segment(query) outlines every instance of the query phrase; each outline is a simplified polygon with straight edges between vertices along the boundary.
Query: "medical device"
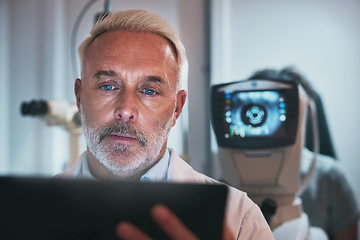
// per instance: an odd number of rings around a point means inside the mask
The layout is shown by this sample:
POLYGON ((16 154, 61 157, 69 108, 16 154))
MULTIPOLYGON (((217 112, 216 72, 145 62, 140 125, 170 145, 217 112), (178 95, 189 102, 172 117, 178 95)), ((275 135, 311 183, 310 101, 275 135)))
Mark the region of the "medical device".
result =
POLYGON ((81 121, 76 104, 70 104, 66 101, 62 100, 33 100, 28 102, 23 102, 21 105, 21 111, 22 115, 26 116, 30 116, 37 117, 44 121, 47 125, 51 126, 55 125, 64 127, 64 128, 70 135, 70 141, 69 145, 70 149, 70 160, 69 164, 70 166, 77 160, 78 156, 78 148, 79 136, 82 134, 83 130, 81 126, 81 121))
POLYGON ((211 93, 212 123, 219 149, 218 155, 223 174, 224 181, 237 188, 245 191, 254 202, 261 206, 265 216, 268 221, 276 239, 291 239, 290 235, 298 237, 292 239, 308 239, 309 225, 307 215, 302 212, 301 199, 298 197, 306 187, 311 177, 315 166, 318 143, 316 115, 315 106, 312 100, 307 95, 301 85, 294 82, 260 79, 258 80, 248 80, 216 85, 212 86, 211 93), (300 170, 301 153, 304 146, 306 120, 309 113, 313 121, 314 147, 314 157, 309 171, 305 177, 301 177, 300 170))

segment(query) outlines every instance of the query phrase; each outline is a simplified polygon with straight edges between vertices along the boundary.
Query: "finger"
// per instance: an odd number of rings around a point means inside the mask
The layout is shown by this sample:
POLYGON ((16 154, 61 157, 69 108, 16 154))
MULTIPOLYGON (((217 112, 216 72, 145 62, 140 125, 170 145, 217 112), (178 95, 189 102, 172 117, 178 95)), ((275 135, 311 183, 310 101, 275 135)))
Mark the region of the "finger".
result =
POLYGON ((115 230, 118 237, 124 240, 150 240, 152 239, 148 236, 141 230, 132 224, 128 222, 121 222, 118 224, 117 225, 115 230))
POLYGON ((159 226, 171 239, 176 240, 198 240, 198 239, 182 222, 173 212, 163 205, 157 205, 152 208, 151 214, 154 220, 159 226))

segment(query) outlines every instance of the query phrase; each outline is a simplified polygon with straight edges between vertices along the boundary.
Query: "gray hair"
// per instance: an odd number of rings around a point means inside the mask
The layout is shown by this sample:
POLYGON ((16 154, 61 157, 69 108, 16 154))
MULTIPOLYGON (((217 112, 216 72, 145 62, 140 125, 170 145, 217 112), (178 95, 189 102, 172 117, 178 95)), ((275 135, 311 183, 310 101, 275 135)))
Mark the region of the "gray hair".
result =
POLYGON ((119 11, 112 13, 101 19, 96 23, 90 33, 89 37, 83 41, 78 50, 82 65, 86 51, 92 42, 100 35, 106 32, 117 31, 121 30, 125 31, 153 33, 165 38, 170 44, 175 53, 180 75, 179 78, 185 78, 188 76, 183 76, 187 70, 186 65, 183 70, 183 65, 187 64, 185 49, 177 34, 176 30, 164 19, 158 15, 145 10, 128 10, 124 11, 119 11))

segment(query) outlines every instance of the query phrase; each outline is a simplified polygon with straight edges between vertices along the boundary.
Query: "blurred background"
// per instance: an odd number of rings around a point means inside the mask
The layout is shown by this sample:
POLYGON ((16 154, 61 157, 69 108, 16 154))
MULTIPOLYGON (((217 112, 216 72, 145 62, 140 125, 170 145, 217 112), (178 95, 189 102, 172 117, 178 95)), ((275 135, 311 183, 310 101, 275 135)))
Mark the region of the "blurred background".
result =
MULTIPOLYGON (((111 0, 111 10, 145 9, 159 14, 169 21, 178 31, 187 51, 189 63, 188 100, 187 104, 180 120, 172 131, 168 145, 187 158, 190 164, 196 169, 216 178, 221 178, 221 171, 216 159, 216 145, 210 124, 210 111, 209 86, 212 84, 245 79, 258 69, 269 67, 278 69, 291 65, 296 67, 313 85, 322 97, 333 142, 338 159, 342 161, 356 193, 358 203, 360 198, 360 139, 360 110, 358 98, 360 91, 360 0, 274 0, 270 1, 262 0, 151 0, 111 0)), ((0 175, 32 175, 51 176, 64 170, 70 161, 70 134, 62 126, 48 126, 45 122, 33 117, 22 116, 20 109, 23 102, 40 99, 49 100, 64 100, 71 104, 75 103, 73 88, 75 78, 79 76, 78 58, 74 63, 72 57, 74 44, 76 48, 88 35, 97 13, 104 11, 104 1, 72 0, 0 0, 0 107, 1 111, 0 124, 0 175), (79 29, 73 29, 77 23, 79 29)), ((85 141, 80 136, 78 154, 85 150, 85 141)))

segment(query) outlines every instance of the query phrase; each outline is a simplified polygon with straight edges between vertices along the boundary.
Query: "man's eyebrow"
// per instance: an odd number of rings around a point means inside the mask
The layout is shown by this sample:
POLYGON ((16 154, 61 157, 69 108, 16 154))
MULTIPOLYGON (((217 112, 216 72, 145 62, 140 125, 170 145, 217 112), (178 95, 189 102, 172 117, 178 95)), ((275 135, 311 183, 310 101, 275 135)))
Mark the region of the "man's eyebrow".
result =
POLYGON ((113 71, 108 71, 103 70, 96 72, 94 75, 95 78, 98 79, 102 78, 103 77, 116 77, 118 76, 117 73, 116 73, 113 71))
POLYGON ((146 78, 145 76, 145 81, 148 82, 163 83, 164 81, 161 77, 155 76, 147 76, 146 78))

